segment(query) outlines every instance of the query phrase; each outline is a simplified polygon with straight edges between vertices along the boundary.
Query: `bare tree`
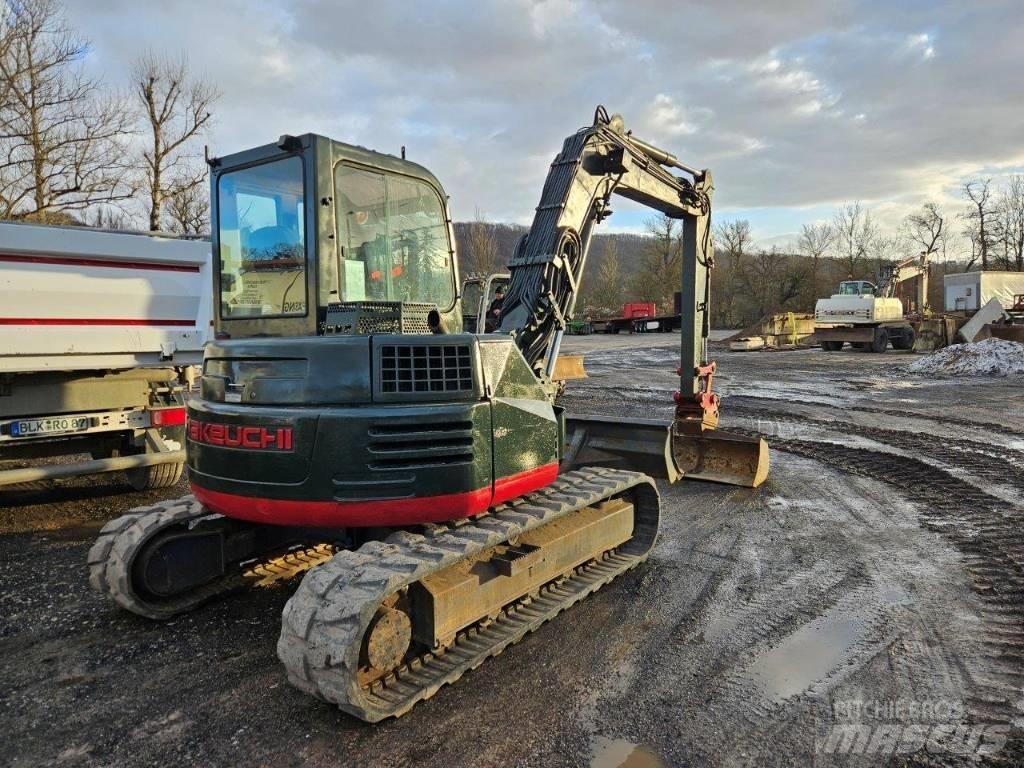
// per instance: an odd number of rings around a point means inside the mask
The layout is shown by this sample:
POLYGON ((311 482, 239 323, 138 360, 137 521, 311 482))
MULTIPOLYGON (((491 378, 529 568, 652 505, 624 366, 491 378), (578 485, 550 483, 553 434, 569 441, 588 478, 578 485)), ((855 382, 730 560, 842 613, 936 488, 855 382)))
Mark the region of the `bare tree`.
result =
POLYGON ((870 216, 859 201, 844 206, 835 213, 833 223, 834 236, 833 245, 836 254, 843 262, 850 278, 854 278, 863 267, 868 253, 877 236, 877 230, 870 216))
POLYGON ((820 262, 831 247, 835 234, 831 225, 825 222, 805 224, 802 226, 797 245, 800 253, 811 259, 811 294, 815 299, 819 294, 819 284, 820 262))
POLYGON ((501 259, 498 244, 493 225, 488 222, 484 213, 478 208, 475 214, 475 218, 468 228, 468 241, 469 259, 473 266, 473 271, 485 274, 492 274, 503 270, 504 265, 501 259))
POLYGON ((735 220, 720 222, 715 228, 715 242, 722 245, 721 249, 715 248, 729 254, 744 254, 748 249, 752 240, 750 224, 748 220, 735 220))
POLYGON ((203 184, 206 168, 189 161, 188 150, 195 139, 208 128, 212 119, 212 108, 220 94, 212 84, 191 76, 185 56, 174 60, 150 52, 137 61, 133 73, 133 93, 142 110, 148 133, 147 145, 143 152, 145 183, 148 195, 149 229, 155 231, 160 229, 165 201, 183 194, 194 200, 193 192, 203 184))
POLYGON ((997 235, 1002 248, 1001 265, 1008 270, 1024 271, 1024 176, 1015 174, 1010 177, 1007 187, 1000 192, 996 205, 998 217, 997 235))
POLYGON ((751 226, 749 220, 722 221, 715 228, 715 250, 718 267, 712 274, 712 301, 718 309, 716 320, 727 327, 733 327, 738 321, 740 299, 747 299, 746 286, 742 278, 743 274, 748 267, 746 258, 752 242, 751 226))
POLYGON ((88 227, 99 229, 124 230, 131 230, 137 228, 133 223, 130 216, 120 209, 112 206, 98 206, 85 212, 83 218, 83 224, 88 227))
POLYGON ((680 222, 662 213, 647 219, 646 226, 650 237, 650 241, 643 255, 641 267, 634 277, 634 289, 641 300, 652 301, 664 306, 671 306, 674 288, 679 283, 681 272, 682 238, 682 227, 680 222))
POLYGON ((210 208, 208 195, 204 185, 183 185, 178 186, 178 191, 166 201, 165 219, 168 221, 171 231, 183 234, 199 235, 208 233, 210 224, 209 219, 210 208))
POLYGON ((933 202, 925 202, 921 209, 906 216, 903 223, 903 228, 907 238, 913 243, 920 246, 921 250, 929 254, 941 252, 945 254, 947 235, 945 228, 945 218, 937 204, 933 202))
POLYGON ((991 179, 969 181, 963 184, 962 192, 970 203, 968 210, 963 214, 963 218, 968 222, 964 233, 972 242, 972 257, 971 264, 980 257, 982 271, 988 269, 993 242, 993 221, 995 214, 990 187, 991 179))
POLYGON ((43 221, 67 218, 67 213, 127 199, 134 192, 126 181, 123 147, 119 144, 130 127, 129 113, 119 101, 101 96, 98 82, 85 76, 80 65, 89 45, 68 26, 57 0, 9 0, 3 4, 0 59, 0 216, 19 216, 43 221))
POLYGON ((597 272, 594 288, 591 293, 593 302, 601 309, 618 309, 622 303, 623 293, 623 282, 617 240, 613 236, 608 238, 603 257, 597 272))

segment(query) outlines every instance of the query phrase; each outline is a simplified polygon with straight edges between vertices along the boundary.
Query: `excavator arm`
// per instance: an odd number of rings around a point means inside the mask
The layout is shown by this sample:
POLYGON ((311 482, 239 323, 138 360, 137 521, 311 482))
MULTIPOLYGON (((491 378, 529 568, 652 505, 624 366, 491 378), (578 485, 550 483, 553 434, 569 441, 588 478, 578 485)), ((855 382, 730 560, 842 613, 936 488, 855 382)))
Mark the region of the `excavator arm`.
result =
POLYGON ((907 259, 892 267, 889 272, 883 291, 883 297, 894 297, 899 284, 917 277, 921 278, 918 287, 917 297, 918 311, 925 311, 928 303, 928 280, 930 269, 930 258, 932 251, 925 251, 918 256, 907 259))
POLYGON ((635 137, 625 130, 621 116, 610 116, 599 106, 593 124, 568 137, 552 164, 529 232, 520 241, 509 265, 511 277, 503 307, 500 331, 512 334, 523 355, 542 381, 551 380, 565 327, 574 312, 594 226, 610 214, 610 197, 616 193, 684 222, 681 280, 682 301, 680 387, 676 395, 676 417, 673 422, 635 421, 618 427, 615 422, 595 417, 570 417, 567 456, 562 464, 587 463, 606 457, 675 481, 683 475, 743 485, 758 485, 767 474, 767 448, 763 440, 709 433, 717 426, 719 398, 711 389, 716 364, 708 359, 710 269, 714 263, 710 219, 713 186, 711 174, 682 165, 675 156, 635 137), (683 171, 687 176, 677 176, 669 168, 683 171))

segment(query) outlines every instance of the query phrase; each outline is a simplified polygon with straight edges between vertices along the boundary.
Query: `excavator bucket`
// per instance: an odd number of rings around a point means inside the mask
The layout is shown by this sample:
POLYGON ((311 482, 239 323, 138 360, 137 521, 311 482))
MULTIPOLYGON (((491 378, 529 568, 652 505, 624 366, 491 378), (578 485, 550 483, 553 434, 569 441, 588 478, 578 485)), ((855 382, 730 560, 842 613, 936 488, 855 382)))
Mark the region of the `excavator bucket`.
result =
POLYGON ((764 439, 716 430, 710 430, 697 435, 693 435, 677 432, 674 436, 673 452, 677 465, 685 478, 702 480, 746 487, 757 487, 767 478, 769 467, 768 445, 764 439))
POLYGON ((769 464, 768 449, 765 440, 715 430, 696 435, 679 434, 671 421, 643 419, 624 420, 612 417, 582 415, 566 417, 566 448, 562 463, 562 471, 578 466, 609 466, 634 470, 674 483, 682 478, 708 481, 748 487, 757 487, 767 478, 769 464))

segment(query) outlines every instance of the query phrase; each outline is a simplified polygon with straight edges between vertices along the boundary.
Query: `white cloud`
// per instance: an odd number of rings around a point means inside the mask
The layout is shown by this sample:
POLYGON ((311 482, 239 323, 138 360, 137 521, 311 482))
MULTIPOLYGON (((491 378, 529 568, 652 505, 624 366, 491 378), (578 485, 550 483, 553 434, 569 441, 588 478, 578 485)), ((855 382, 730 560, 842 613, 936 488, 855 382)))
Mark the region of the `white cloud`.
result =
POLYGON ((210 143, 219 154, 275 140, 280 133, 318 132, 392 153, 405 143, 411 158, 432 168, 447 187, 457 218, 470 218, 478 206, 493 220, 529 221, 550 162, 565 136, 589 121, 598 102, 625 116, 627 126, 694 165, 713 169, 718 208, 806 208, 860 199, 870 205, 885 204, 893 217, 935 194, 954 195, 960 177, 1020 160, 1024 106, 1013 98, 1024 63, 1016 0, 966 4, 950 0, 930 5, 925 31, 918 11, 889 0, 787 0, 758 4, 735 0, 647 0, 642 13, 627 0, 452 0, 442 3, 340 0, 221 0, 165 0, 159 4, 125 0, 69 1, 68 13, 93 44, 87 66, 122 87, 132 60, 148 48, 188 52, 194 67, 215 81, 223 93, 210 143))
POLYGON ((673 98, 663 93, 659 93, 655 97, 649 111, 649 121, 653 128, 663 135, 670 136, 688 135, 696 132, 697 128, 695 124, 687 120, 681 107, 675 102, 673 98))
POLYGON ((905 41, 904 46, 909 53, 920 56, 924 60, 932 59, 935 55, 935 49, 933 44, 931 35, 927 33, 916 33, 908 36, 905 41))

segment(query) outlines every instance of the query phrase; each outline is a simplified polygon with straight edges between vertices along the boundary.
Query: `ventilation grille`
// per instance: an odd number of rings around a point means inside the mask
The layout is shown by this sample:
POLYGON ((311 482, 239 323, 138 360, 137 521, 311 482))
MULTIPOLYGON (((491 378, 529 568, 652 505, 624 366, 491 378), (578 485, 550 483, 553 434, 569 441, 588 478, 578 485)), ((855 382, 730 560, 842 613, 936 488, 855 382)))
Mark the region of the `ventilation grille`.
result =
POLYGON ((469 345, 410 345, 388 344, 380 346, 380 386, 383 393, 419 393, 473 391, 472 358, 469 345))
POLYGON ((871 319, 871 310, 866 308, 861 309, 818 310, 816 310, 814 319, 826 321, 836 318, 845 317, 851 317, 869 320, 871 319))
POLYGON ((436 307, 432 304, 393 302, 374 302, 336 302, 328 305, 324 328, 325 333, 361 335, 380 334, 430 334, 427 318, 430 311, 436 307))
POLYGON ((473 424, 467 420, 443 423, 417 423, 413 424, 389 423, 375 424, 368 432, 368 449, 372 458, 368 466, 372 470, 395 470, 425 468, 469 464, 474 461, 473 440, 473 424))

